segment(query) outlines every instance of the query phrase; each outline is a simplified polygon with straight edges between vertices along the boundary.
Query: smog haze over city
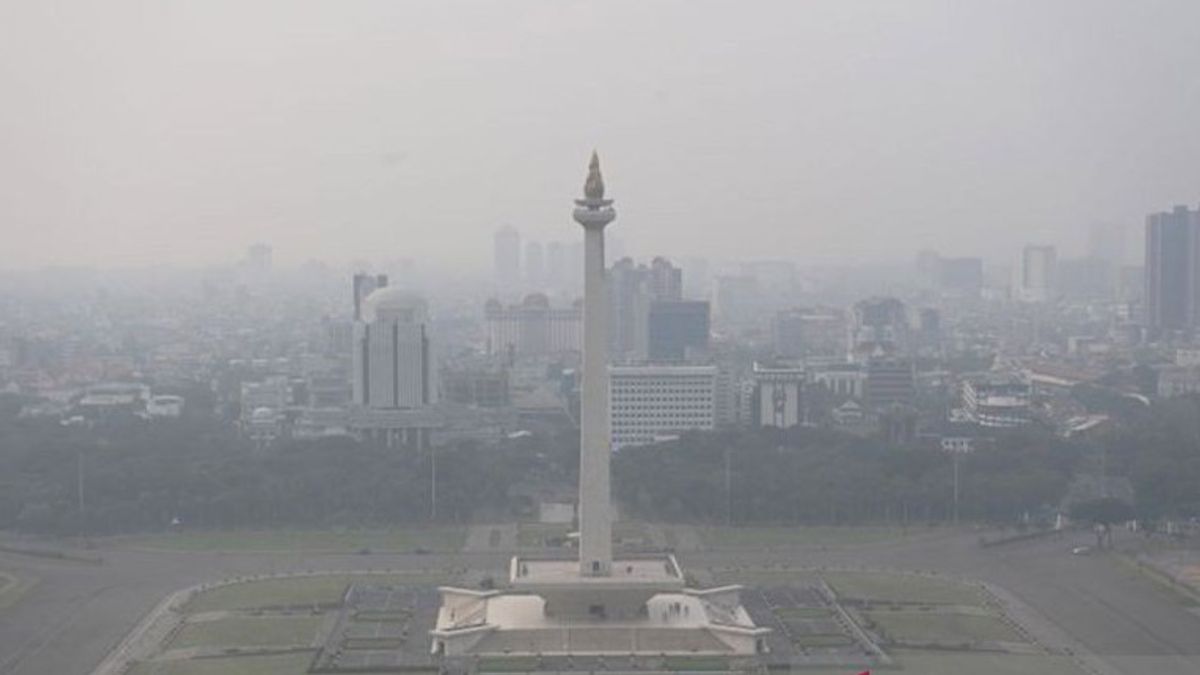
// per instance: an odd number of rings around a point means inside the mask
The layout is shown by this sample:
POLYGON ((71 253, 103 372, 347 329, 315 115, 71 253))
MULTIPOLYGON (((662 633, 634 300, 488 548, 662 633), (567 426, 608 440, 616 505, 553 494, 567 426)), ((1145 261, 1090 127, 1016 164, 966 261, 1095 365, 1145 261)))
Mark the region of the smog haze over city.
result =
POLYGON ((0 675, 596 675, 767 675, 1196 675, 1200 669, 1200 2, 1178 0, 764 1, 45 0, 0 7, 0 675))
POLYGON ((1052 241, 1082 254, 1088 225, 1097 221, 1134 226, 1153 205, 1193 199, 1200 142, 1193 126, 1200 112, 1191 29, 1200 19, 1196 3, 1093 0, 993 2, 429 2, 362 1, 349 3, 265 0, 258 2, 10 3, 0 24, 0 82, 5 92, 0 168, 6 190, 0 215, 10 236, 0 255, 0 267, 199 265, 219 263, 247 241, 271 240, 281 261, 373 259, 384 249, 481 271, 487 261, 485 237, 498 221, 521 225, 540 237, 558 236, 571 225, 555 196, 576 186, 565 166, 595 146, 605 151, 627 208, 619 232, 637 252, 840 261, 894 259, 915 245, 967 256, 1017 251, 1025 240, 1052 241))

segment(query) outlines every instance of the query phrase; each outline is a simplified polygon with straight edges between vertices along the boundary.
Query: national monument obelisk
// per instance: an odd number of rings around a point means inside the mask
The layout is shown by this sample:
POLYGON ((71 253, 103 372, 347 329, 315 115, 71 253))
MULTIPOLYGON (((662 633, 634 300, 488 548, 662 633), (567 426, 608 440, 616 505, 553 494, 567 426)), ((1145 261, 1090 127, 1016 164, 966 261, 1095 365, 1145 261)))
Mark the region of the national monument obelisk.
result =
POLYGON ((611 199, 606 199, 598 156, 592 153, 582 199, 575 200, 574 218, 584 229, 584 326, 581 406, 578 562, 566 556, 518 555, 510 560, 507 590, 441 587, 442 603, 433 631, 431 649, 446 673, 473 672, 471 659, 524 657, 567 657, 566 662, 556 661, 552 669, 574 670, 572 656, 661 657, 670 654, 751 657, 764 651, 767 629, 756 626, 740 602, 737 585, 706 589, 687 588, 685 575, 670 553, 627 554, 613 560, 610 481, 610 421, 604 228, 616 218, 611 199))
POLYGON ((580 576, 610 576, 612 569, 612 555, 610 489, 610 407, 609 399, 606 270, 604 250, 604 228, 617 217, 611 199, 604 199, 605 190, 597 153, 593 152, 584 188, 584 198, 575 200, 574 220, 584 228, 584 265, 583 366, 581 388, 581 444, 578 511, 580 576))

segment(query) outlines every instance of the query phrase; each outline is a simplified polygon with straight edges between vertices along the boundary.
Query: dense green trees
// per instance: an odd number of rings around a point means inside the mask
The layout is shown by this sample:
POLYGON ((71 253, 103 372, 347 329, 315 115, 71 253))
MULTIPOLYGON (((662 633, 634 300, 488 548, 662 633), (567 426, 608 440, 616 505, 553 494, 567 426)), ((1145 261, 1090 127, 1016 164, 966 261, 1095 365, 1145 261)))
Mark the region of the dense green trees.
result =
MULTIPOLYGON (((344 438, 285 443, 256 452, 218 418, 194 413, 173 421, 130 420, 89 429, 63 426, 54 421, 19 420, 11 406, 0 412, 0 529, 74 534, 83 530, 94 534, 163 529, 177 517, 190 527, 361 526, 430 520, 432 453, 386 449, 344 438), (82 465, 85 523, 80 522, 78 483, 82 465)), ((613 458, 614 491, 627 513, 649 519, 720 523, 832 523, 929 522, 950 520, 953 513, 953 459, 924 441, 898 447, 829 429, 807 428, 782 431, 769 429, 689 434, 677 441, 623 450, 613 458)), ((1200 516, 1200 397, 1182 397, 1132 409, 1101 438, 1065 440, 1037 428, 1005 433, 960 460, 960 516, 962 520, 1010 523, 1057 509, 1075 474, 1125 476, 1134 487, 1134 515, 1149 520, 1200 516)), ((437 519, 463 522, 481 513, 504 514, 517 484, 573 483, 577 469, 577 437, 570 430, 559 435, 515 438, 495 446, 465 443, 437 450, 437 519)))
MULTIPOLYGON (((622 450, 614 464, 614 483, 621 499, 642 516, 672 519, 742 523, 841 523, 949 520, 953 511, 952 458, 927 444, 896 447, 823 429, 797 429, 786 432, 767 430, 729 434, 691 434, 675 442, 622 450)), ((960 513, 963 518, 1010 522, 1039 509, 1056 506, 1069 479, 1075 451, 1048 436, 1030 433, 1014 436, 962 459, 960 478, 960 513)))

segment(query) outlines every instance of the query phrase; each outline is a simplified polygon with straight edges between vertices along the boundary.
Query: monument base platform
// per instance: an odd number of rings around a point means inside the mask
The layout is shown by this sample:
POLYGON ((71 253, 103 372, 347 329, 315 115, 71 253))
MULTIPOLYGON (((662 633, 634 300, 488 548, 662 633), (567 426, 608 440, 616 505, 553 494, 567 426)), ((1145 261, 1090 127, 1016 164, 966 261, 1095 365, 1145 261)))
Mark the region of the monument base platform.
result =
POLYGON ((613 576, 581 575, 578 561, 512 559, 512 589, 504 591, 481 591, 448 587, 441 588, 442 602, 435 629, 431 633, 433 654, 451 658, 469 656, 577 656, 686 655, 749 656, 764 653, 767 629, 757 627, 741 604, 738 585, 703 590, 684 588, 683 576, 672 556, 613 561, 613 576))

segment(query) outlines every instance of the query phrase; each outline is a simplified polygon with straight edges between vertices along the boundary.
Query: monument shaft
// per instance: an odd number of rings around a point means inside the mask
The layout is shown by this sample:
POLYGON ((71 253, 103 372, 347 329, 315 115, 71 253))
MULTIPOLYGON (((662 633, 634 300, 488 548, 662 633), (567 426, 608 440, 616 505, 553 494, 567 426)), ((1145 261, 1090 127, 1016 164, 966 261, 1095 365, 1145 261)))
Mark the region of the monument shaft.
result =
POLYGON ((587 575, 607 575, 611 568, 610 448, 609 442, 610 420, 607 368, 607 310, 603 228, 588 228, 585 232, 585 281, 583 371, 581 387, 581 445, 579 501, 581 573, 587 575))
POLYGON ((585 229, 583 368, 581 386, 581 444, 579 497, 580 573, 586 576, 607 576, 611 574, 612 558, 610 472, 610 404, 609 399, 606 273, 604 249, 604 228, 616 215, 610 200, 604 199, 604 187, 597 156, 593 153, 585 188, 585 199, 577 200, 574 218, 585 229))

